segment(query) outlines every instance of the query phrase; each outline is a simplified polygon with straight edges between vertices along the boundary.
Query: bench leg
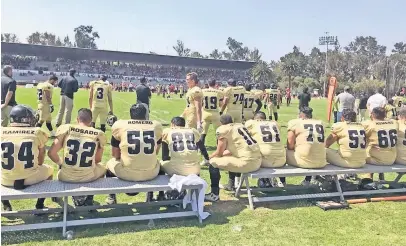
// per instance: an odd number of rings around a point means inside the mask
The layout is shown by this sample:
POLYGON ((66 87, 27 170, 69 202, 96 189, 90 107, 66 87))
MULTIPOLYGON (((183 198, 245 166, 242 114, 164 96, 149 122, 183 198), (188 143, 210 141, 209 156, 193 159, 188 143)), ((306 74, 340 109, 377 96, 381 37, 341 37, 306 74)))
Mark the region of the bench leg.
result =
POLYGON ((396 184, 397 183, 398 183, 403 176, 404 175, 406 174, 406 173, 398 173, 398 174, 394 181, 392 182, 396 184))
POLYGON ((66 237, 67 223, 68 205, 68 197, 63 197, 63 202, 64 206, 63 211, 63 234, 62 232, 63 237, 66 237))
POLYGON ((202 219, 199 212, 199 200, 200 192, 203 192, 202 189, 197 189, 195 190, 194 190, 196 202, 197 212, 198 213, 197 216, 200 224, 201 222, 202 224, 202 219))
POLYGON ((246 185, 247 192, 249 204, 250 209, 252 210, 254 209, 253 200, 253 199, 250 186, 249 183, 248 176, 244 176, 244 181, 246 185))
POLYGON ((337 190, 340 194, 340 201, 343 202, 345 201, 344 196, 342 191, 341 186, 339 182, 338 176, 337 175, 333 175, 334 180, 336 185, 337 190))
POLYGON ((235 197, 239 198, 237 197, 239 197, 239 193, 244 182, 246 174, 243 173, 241 177, 240 178, 238 185, 235 192, 235 197))

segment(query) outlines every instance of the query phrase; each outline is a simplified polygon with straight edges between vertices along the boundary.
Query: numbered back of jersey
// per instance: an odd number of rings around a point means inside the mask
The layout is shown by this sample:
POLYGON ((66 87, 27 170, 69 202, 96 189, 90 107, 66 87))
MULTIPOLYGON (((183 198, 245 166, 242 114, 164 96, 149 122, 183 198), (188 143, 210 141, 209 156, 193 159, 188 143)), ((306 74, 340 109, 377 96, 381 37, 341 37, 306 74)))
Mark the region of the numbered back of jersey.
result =
POLYGON ((325 137, 324 127, 322 123, 319 121, 307 120, 302 122, 303 131, 300 135, 300 137, 305 138, 306 143, 324 143, 325 137))

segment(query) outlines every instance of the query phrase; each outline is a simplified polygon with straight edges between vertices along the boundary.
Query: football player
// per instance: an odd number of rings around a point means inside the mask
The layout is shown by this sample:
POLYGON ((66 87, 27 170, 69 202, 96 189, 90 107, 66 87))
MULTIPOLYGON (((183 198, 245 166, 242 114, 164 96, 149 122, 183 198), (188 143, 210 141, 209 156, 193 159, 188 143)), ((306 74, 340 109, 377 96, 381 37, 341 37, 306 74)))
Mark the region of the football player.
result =
MULTIPOLYGON (((287 161, 288 165, 296 166, 296 167, 309 169, 318 168, 322 168, 327 164, 326 157, 326 153, 324 141, 325 137, 323 122, 319 120, 312 119, 312 108, 308 107, 302 107, 299 115, 299 119, 290 120, 288 123, 287 150, 287 161)), ((301 184, 305 186, 310 186, 311 176, 306 176, 305 180, 301 184)), ((285 179, 281 178, 281 182, 285 183, 285 179)))
POLYGON ((54 110, 54 107, 52 103, 52 98, 54 85, 58 82, 58 77, 54 75, 51 75, 48 80, 48 81, 40 83, 37 86, 37 90, 38 108, 37 113, 38 113, 37 117, 38 117, 36 126, 38 127, 42 127, 43 123, 46 122, 46 125, 52 136, 54 135, 53 129, 51 121, 52 121, 52 115, 51 115, 54 110))
POLYGON ((399 109, 402 108, 404 100, 404 97, 402 96, 400 91, 398 92, 397 92, 395 96, 392 98, 394 102, 394 106, 395 106, 397 111, 401 110, 399 109))
POLYGON ((269 120, 272 120, 274 116, 275 121, 278 121, 278 113, 279 105, 281 94, 279 90, 278 91, 277 86, 276 84, 272 84, 270 89, 266 90, 266 98, 265 98, 267 105, 269 120))
MULTIPOLYGON (((280 137, 280 128, 276 121, 270 121, 266 120, 266 116, 264 112, 257 112, 254 117, 254 119, 246 122, 245 125, 252 137, 255 139, 259 146, 262 157, 261 167, 268 168, 276 168, 284 166, 286 162, 286 151, 280 137)), ((260 179, 258 183, 263 183, 267 187, 272 187, 270 179, 260 179)), ((277 186, 285 186, 281 181, 277 186)))
POLYGON ((376 165, 391 165, 395 162, 397 153, 396 148, 398 127, 396 121, 392 120, 386 120, 386 113, 384 108, 380 107, 377 107, 372 110, 371 117, 372 120, 366 121, 362 123, 365 129, 367 140, 367 145, 366 149, 367 155, 366 163, 376 165))
POLYGON ((398 121, 398 125, 399 129, 398 130, 397 149, 397 155, 395 163, 399 164, 406 165, 406 135, 405 137, 406 131, 406 107, 401 107, 398 113, 399 120, 398 121))
POLYGON ((209 157, 205 147, 200 138, 199 132, 195 129, 186 127, 185 119, 181 117, 174 117, 171 122, 171 128, 164 129, 162 136, 162 156, 161 167, 164 172, 169 175, 175 174, 185 176, 192 174, 200 175, 200 167, 199 163, 200 159, 198 152, 199 149, 208 164, 209 157))
MULTIPOLYGON (((386 119, 391 119, 396 120, 397 118, 397 108, 394 104, 394 100, 393 99, 389 99, 388 101, 388 105, 387 103, 384 108, 385 108, 386 114, 386 119)), ((400 110, 400 107, 399 108, 400 110)))
MULTIPOLYGON (((95 129, 91 126, 92 120, 92 112, 88 109, 83 108, 78 111, 77 124, 66 124, 58 127, 55 140, 48 152, 49 158, 60 167, 58 174, 58 179, 65 182, 78 183, 92 182, 105 176, 106 170, 100 163, 102 159, 103 149, 106 143, 106 137, 102 131, 95 129), (63 148, 63 158, 61 159, 57 153, 63 148)), ((75 205, 79 206, 84 204, 89 205, 93 205, 93 196, 87 196, 83 202, 80 198, 77 199, 73 198, 75 205)))
POLYGON ((217 142, 217 148, 215 152, 211 154, 210 159, 209 171, 211 183, 211 192, 205 196, 206 200, 214 202, 219 200, 219 191, 220 173, 219 169, 223 169, 229 171, 229 181, 226 190, 233 190, 235 187, 235 178, 238 173, 250 172, 258 170, 261 165, 261 154, 260 149, 255 139, 253 139, 248 130, 240 123, 233 123, 232 116, 225 114, 220 117, 221 126, 216 130, 217 142))
POLYGON ((194 128, 201 132, 202 130, 202 106, 203 94, 201 88, 198 87, 198 75, 193 72, 192 73, 188 73, 186 77, 186 81, 188 86, 188 90, 186 94, 186 98, 187 104, 185 109, 181 116, 185 118, 187 127, 194 128))
POLYGON ((221 108, 221 114, 225 113, 226 114, 230 115, 235 123, 242 123, 242 116, 243 104, 244 100, 245 88, 242 86, 237 86, 237 84, 236 80, 232 79, 231 78, 228 82, 229 86, 224 89, 224 97, 223 104, 221 108))
MULTIPOLYGON (((1 132, 1 159, 2 163, 1 174, 1 185, 17 189, 23 189, 27 186, 36 184, 48 179, 52 179, 53 168, 44 164, 45 154, 45 145, 48 139, 48 135, 40 128, 34 127, 36 122, 34 111, 30 107, 23 105, 17 105, 12 108, 10 114, 10 121, 11 123, 9 127, 2 127, 1 132)), ((7 200, 2 200, 4 211, 12 211, 11 203, 7 200)), ((36 209, 43 209, 45 198, 38 198, 36 205, 36 209)))
POLYGON ((92 81, 89 86, 90 86, 89 95, 89 106, 91 109, 93 118, 92 121, 92 125, 94 128, 97 118, 100 118, 101 131, 106 132, 106 124, 107 116, 109 112, 107 105, 108 103, 110 108, 110 113, 113 114, 112 90, 111 85, 106 81, 107 77, 103 75, 100 80, 96 81, 92 81))
POLYGON ((202 114, 203 120, 203 125, 202 123, 203 131, 201 136, 201 140, 204 146, 205 143, 205 139, 211 124, 217 129, 220 125, 220 119, 219 106, 220 102, 223 98, 223 93, 219 90, 215 88, 216 82, 214 79, 209 81, 208 88, 202 90, 203 96, 203 110, 202 114))
MULTIPOLYGON (((108 171, 105 177, 117 177, 124 180, 133 181, 145 181, 154 179, 159 174, 160 166, 157 156, 159 152, 162 140, 162 126, 159 122, 146 120, 146 108, 141 104, 136 104, 131 106, 130 111, 131 120, 119 120, 115 122, 112 128, 112 135, 111 142, 113 158, 107 164, 108 171)), ((116 204, 116 195, 110 194, 106 201, 109 204, 116 204)))
POLYGON ((251 91, 252 87, 252 85, 248 84, 245 87, 246 92, 245 92, 244 96, 243 109, 243 119, 246 121, 252 119, 253 119, 255 113, 256 113, 261 109, 262 105, 262 103, 260 99, 255 93, 251 91), (254 111, 253 107, 254 101, 256 103, 256 107, 254 111))
POLYGON ((339 122, 332 125, 331 130, 331 134, 327 138, 325 144, 326 148, 327 162, 334 165, 346 168, 360 168, 364 166, 366 162, 366 134, 364 128, 361 123, 355 122, 357 121, 357 117, 356 113, 352 110, 344 109, 342 113, 342 117, 339 122), (339 146, 338 151, 328 148, 332 145, 337 142, 339 146))

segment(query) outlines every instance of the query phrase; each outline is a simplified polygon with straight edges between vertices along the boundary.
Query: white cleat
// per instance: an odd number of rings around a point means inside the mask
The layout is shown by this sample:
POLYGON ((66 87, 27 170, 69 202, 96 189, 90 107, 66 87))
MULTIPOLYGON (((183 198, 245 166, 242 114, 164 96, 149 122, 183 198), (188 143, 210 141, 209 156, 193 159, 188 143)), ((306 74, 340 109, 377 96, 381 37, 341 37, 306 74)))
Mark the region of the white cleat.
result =
POLYGON ((209 166, 210 164, 209 160, 203 160, 200 164, 200 166, 209 166))
POLYGON ((208 193, 210 194, 206 194, 205 197, 205 201, 214 202, 218 201, 220 200, 219 195, 215 195, 214 193, 208 193))

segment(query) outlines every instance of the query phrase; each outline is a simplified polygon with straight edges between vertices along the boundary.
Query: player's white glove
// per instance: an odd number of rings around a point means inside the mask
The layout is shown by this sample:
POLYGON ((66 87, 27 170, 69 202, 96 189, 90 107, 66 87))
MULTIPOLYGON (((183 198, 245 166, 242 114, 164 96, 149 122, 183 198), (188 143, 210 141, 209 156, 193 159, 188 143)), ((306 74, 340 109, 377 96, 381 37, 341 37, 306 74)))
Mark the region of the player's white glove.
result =
POLYGON ((197 128, 198 132, 202 132, 203 130, 202 123, 200 122, 197 123, 197 128))
POLYGON ((53 113, 54 109, 54 107, 51 103, 50 108, 50 113, 53 113))

